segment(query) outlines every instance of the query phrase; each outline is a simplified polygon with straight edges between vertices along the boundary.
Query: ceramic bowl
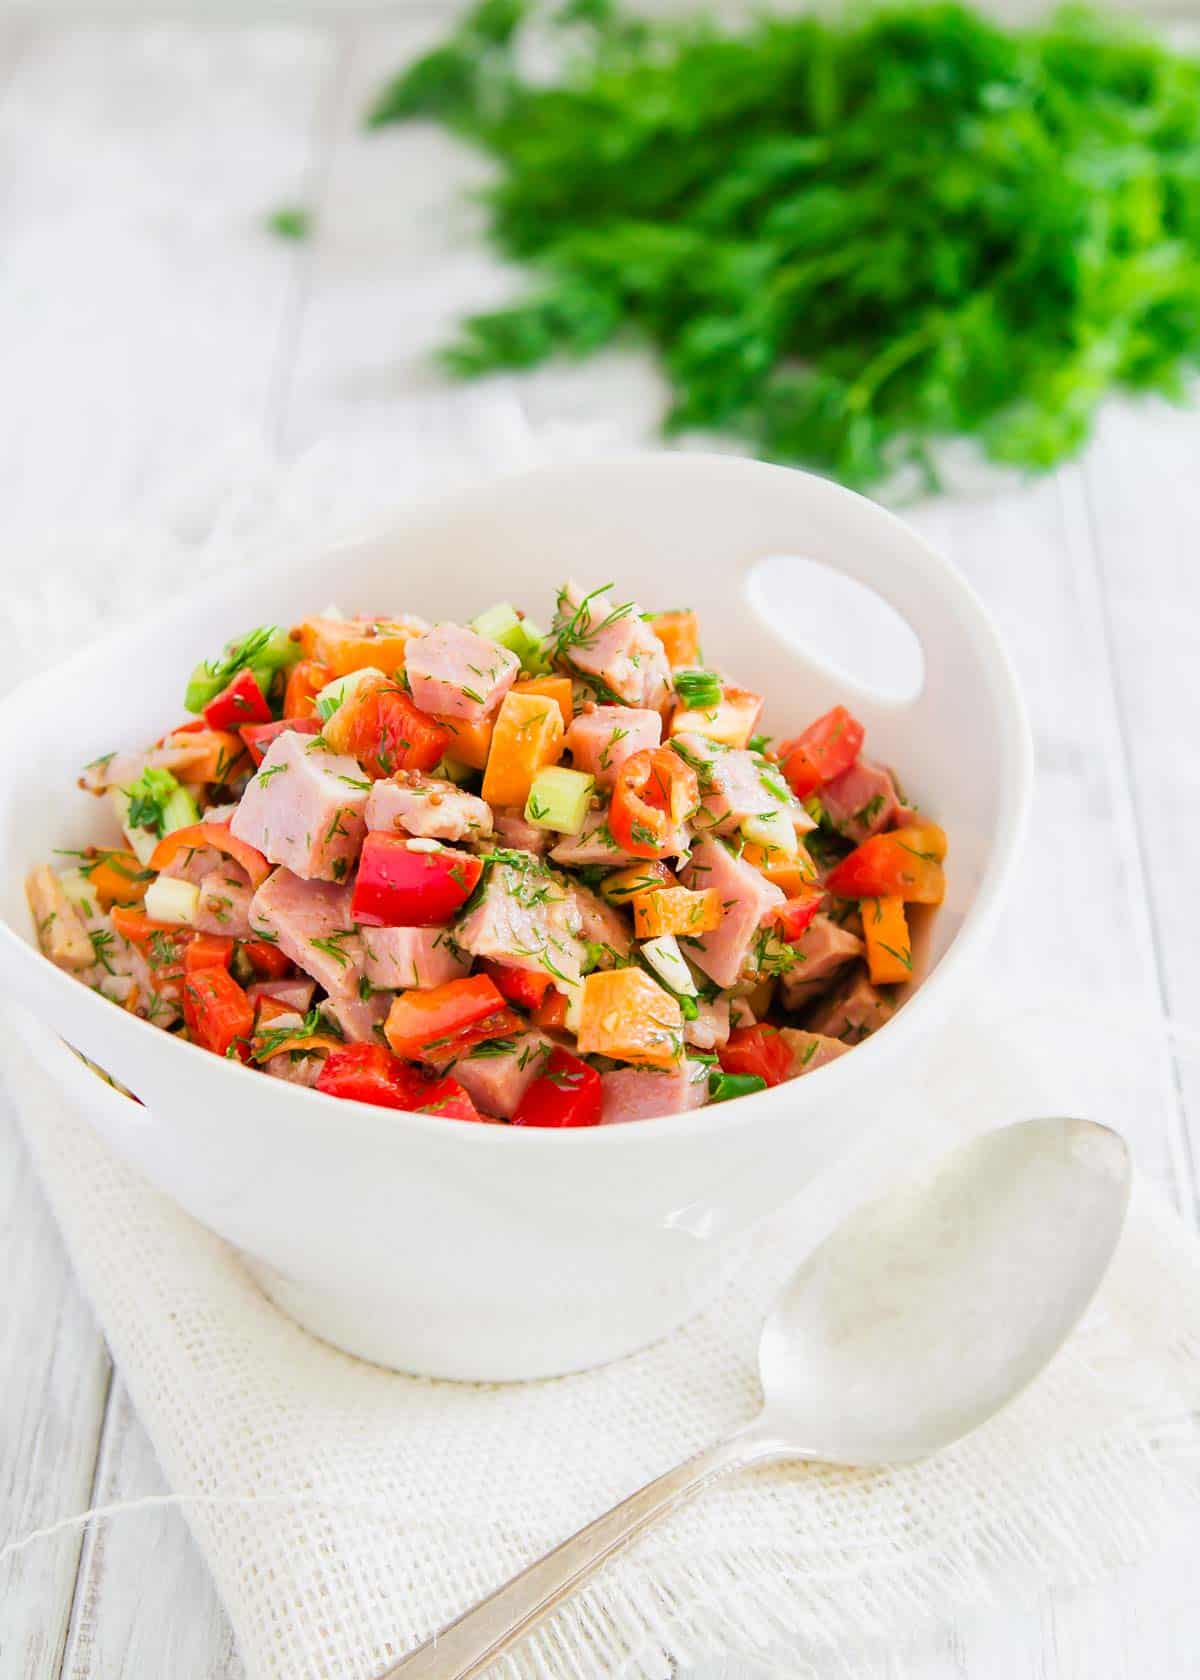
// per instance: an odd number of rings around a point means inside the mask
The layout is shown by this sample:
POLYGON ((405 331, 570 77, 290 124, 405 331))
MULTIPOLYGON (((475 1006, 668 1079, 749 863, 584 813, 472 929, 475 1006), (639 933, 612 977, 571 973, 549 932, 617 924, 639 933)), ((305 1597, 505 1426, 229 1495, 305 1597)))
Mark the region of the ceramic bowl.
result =
POLYGON ((240 1251, 265 1290, 307 1328, 348 1351, 402 1370, 463 1379, 517 1379, 560 1373, 614 1359, 666 1333, 706 1302, 756 1225, 899 1116, 1001 908, 1018 849, 1032 782, 1029 732, 1013 675, 988 615, 964 581, 893 515, 829 482, 798 472, 731 458, 657 454, 535 469, 414 512, 356 546, 256 566, 212 584, 29 683, 6 701, 6 749, 0 764, 0 978, 42 1063, 127 1162, 240 1251), (115 839, 105 804, 75 790, 79 766, 103 752, 152 739, 179 714, 185 674, 237 632, 260 622, 291 622, 334 599, 347 611, 400 609, 461 619, 502 598, 543 614, 567 574, 660 608, 689 605, 700 615, 707 659, 767 695, 764 728, 778 735, 844 699, 866 724, 871 755, 902 770, 906 790, 949 831, 948 899, 925 925, 918 985, 885 1029, 833 1065, 770 1091, 675 1117, 565 1132, 473 1125, 333 1101, 207 1054, 124 1013, 54 967, 38 953, 22 888, 25 872, 55 849, 115 839), (917 693, 888 698, 837 673, 820 652, 795 645, 806 615, 779 606, 778 588, 813 575, 812 564, 875 592, 843 614, 843 628, 868 634, 880 596, 917 636, 924 666, 917 693), (110 1072, 140 1104, 97 1079, 69 1046, 110 1072))

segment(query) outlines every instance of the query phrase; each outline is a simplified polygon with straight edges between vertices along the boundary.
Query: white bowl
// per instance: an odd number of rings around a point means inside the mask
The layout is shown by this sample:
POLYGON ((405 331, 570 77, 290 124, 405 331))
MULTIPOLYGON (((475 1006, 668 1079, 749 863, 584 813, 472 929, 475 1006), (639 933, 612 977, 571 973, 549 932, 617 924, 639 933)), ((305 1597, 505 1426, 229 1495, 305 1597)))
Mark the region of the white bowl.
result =
POLYGON ((963 580, 895 517, 822 479, 741 459, 659 454, 534 470, 416 512, 371 541, 211 584, 143 625, 112 637, 23 687, 7 701, 0 775, 0 981, 24 1009, 29 1040, 46 1067, 121 1156, 242 1252, 269 1295, 319 1336, 384 1365, 430 1375, 499 1380, 561 1373, 621 1356, 669 1331, 707 1301, 748 1232, 896 1114, 896 1094, 928 1055, 1002 904, 1022 832, 1031 786, 1030 736, 1012 672, 987 614, 963 580), (507 597, 542 611, 567 573, 659 607, 689 605, 699 611, 707 658, 767 694, 767 730, 792 730, 844 698, 865 721, 871 754, 898 767, 908 792, 943 823, 950 836, 947 901, 927 925, 921 983, 890 1025, 835 1064, 769 1092, 676 1117, 569 1132, 472 1125, 329 1100, 176 1041, 95 995, 38 954, 22 890, 27 870, 59 848, 112 839, 103 804, 75 790, 79 766, 103 752, 151 739, 179 715, 186 673, 233 634, 261 621, 291 622, 334 597, 347 611, 402 609, 459 619, 507 597), (924 686, 902 704, 853 686, 792 646, 763 612, 755 564, 777 555, 806 556, 877 591, 914 629, 924 651, 924 686), (143 1099, 139 1106, 90 1073, 69 1043, 143 1099))

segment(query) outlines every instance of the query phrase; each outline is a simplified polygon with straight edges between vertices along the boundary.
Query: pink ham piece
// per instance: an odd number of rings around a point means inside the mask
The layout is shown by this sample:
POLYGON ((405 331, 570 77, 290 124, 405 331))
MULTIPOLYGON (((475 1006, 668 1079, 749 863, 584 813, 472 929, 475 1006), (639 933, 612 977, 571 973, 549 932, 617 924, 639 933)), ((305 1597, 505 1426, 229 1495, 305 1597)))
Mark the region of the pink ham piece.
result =
POLYGON ((704 1105, 708 1099, 708 1066, 704 1062, 684 1059, 675 1069, 663 1071, 647 1069, 620 1068, 601 1074, 603 1106, 601 1124, 612 1124, 682 1113, 704 1105))
POLYGON ((705 753, 713 744, 694 734, 683 734, 673 741, 688 763, 705 765, 698 773, 702 779, 702 803, 700 813, 693 819, 695 827, 724 835, 733 835, 747 818, 783 811, 798 832, 806 832, 815 826, 801 804, 792 797, 778 767, 746 749, 733 749, 714 755, 705 753))
POLYGON ((790 1028, 782 1028, 779 1035, 792 1053, 792 1068, 790 1077, 795 1078, 812 1072, 847 1053, 851 1047, 836 1038, 790 1028))
MULTIPOLYGON (((632 854, 627 852, 616 843, 608 826, 609 808, 605 804, 589 810, 579 835, 564 837, 549 853, 553 861, 571 867, 595 864, 617 866, 640 861, 632 854)), ((686 826, 682 824, 673 837, 673 850, 667 856, 682 856, 688 849, 689 840, 686 826)))
POLYGON ((254 934, 277 943, 280 950, 333 996, 344 997, 356 995, 362 971, 363 955, 362 942, 351 915, 351 887, 302 879, 283 867, 274 871, 253 896, 249 921, 254 934))
POLYGON ((834 994, 813 1013, 806 1024, 812 1033, 843 1040, 849 1045, 856 1044, 886 1023, 895 1012, 895 1008, 871 983, 864 968, 857 966, 834 994))
POLYGON ((570 890, 579 921, 579 936, 588 944, 601 947, 597 967, 608 968, 629 955, 632 945, 627 919, 592 890, 572 881, 570 890))
POLYGON ((540 857, 545 851, 550 838, 550 832, 526 821, 522 809, 515 807, 495 807, 492 812, 496 844, 505 848, 524 851, 540 857))
POLYGON ((566 836, 552 848, 550 855, 555 862, 572 867, 590 864, 606 864, 614 867, 637 860, 617 845, 608 827, 608 806, 594 806, 585 817, 583 826, 578 835, 566 836))
POLYGON ((399 831, 415 837, 454 841, 488 838, 493 833, 492 809, 481 799, 463 791, 450 781, 402 772, 393 779, 375 781, 366 803, 365 819, 368 830, 399 831))
POLYGON ((812 1002, 827 989, 846 964, 864 955, 865 946, 861 939, 841 927, 827 915, 818 914, 793 947, 798 961, 781 976, 783 1007, 795 1012, 812 1002))
POLYGON ((579 937, 581 922, 571 885, 532 856, 524 865, 506 862, 491 865, 479 901, 455 928, 455 941, 465 952, 523 969, 550 973, 554 979, 570 983, 580 979, 587 950, 579 937))
POLYGON ((716 889, 723 906, 722 920, 716 929, 699 938, 685 937, 680 941, 685 955, 721 987, 734 984, 741 974, 760 925, 786 900, 782 890, 741 858, 733 856, 720 841, 707 836, 696 843, 689 862, 679 876, 684 885, 694 890, 716 889))
POLYGON ((578 714, 567 731, 564 744, 572 756, 573 768, 593 776, 598 788, 609 789, 613 785, 619 767, 636 752, 655 748, 661 744, 662 722, 660 713, 647 709, 600 704, 578 714))
POLYGON ((357 856, 365 829, 364 813, 371 786, 355 759, 314 746, 315 739, 286 730, 273 741, 262 763, 248 785, 230 825, 231 833, 303 879, 343 881, 357 856))
POLYGON ((543 1067, 545 1058, 554 1047, 552 1041, 543 1034, 532 1032, 511 1040, 493 1041, 505 1046, 498 1055, 490 1045, 480 1046, 454 1062, 452 1072, 479 1109, 497 1118, 511 1120, 526 1089, 543 1067))
POLYGON ((393 1000, 390 994, 379 994, 364 998, 356 994, 327 997, 321 1005, 322 1012, 333 1022, 348 1042, 382 1042, 382 1027, 393 1000))
POLYGON ((702 1051, 710 1051, 727 1042, 731 1028, 731 1000, 723 995, 708 1001, 699 999, 697 1017, 684 1022, 684 1042, 702 1051))
POLYGON ((194 925, 198 932, 227 935, 234 938, 251 938, 249 914, 254 892, 248 875, 241 866, 224 856, 216 854, 219 866, 205 873, 199 885, 199 897, 194 925))
POLYGON ((433 927, 372 927, 363 930, 364 972, 369 983, 375 988, 388 990, 427 989, 464 976, 470 969, 470 957, 460 952, 448 936, 449 929, 433 927))
POLYGON ((901 808, 893 779, 889 771, 861 759, 820 788, 819 797, 830 824, 843 836, 857 845, 892 826, 901 808))
POLYGON ((598 678, 606 699, 610 692, 630 706, 658 710, 666 703, 671 691, 671 668, 662 644, 643 619, 636 603, 618 603, 609 589, 587 592, 572 580, 559 592, 552 634, 560 636, 562 657, 584 678, 598 678))
POLYGON ((302 1017, 310 1010, 316 986, 312 980, 301 978, 286 978, 251 983, 247 988, 247 994, 254 1002, 267 997, 295 1011, 302 1017))
POLYGON ((201 933, 222 934, 237 938, 250 937, 249 909, 253 894, 249 876, 241 866, 213 847, 182 848, 161 871, 164 878, 185 880, 198 887, 199 891, 194 927, 201 933))
POLYGON ((294 1060, 290 1054, 280 1054, 270 1058, 264 1065, 264 1071, 271 1077, 308 1088, 313 1088, 325 1063, 325 1056, 318 1054, 307 1055, 294 1060))
POLYGON ((469 721, 479 721, 492 714, 512 686, 520 670, 520 660, 511 651, 465 627, 446 622, 407 643, 405 670, 414 703, 424 712, 469 721))

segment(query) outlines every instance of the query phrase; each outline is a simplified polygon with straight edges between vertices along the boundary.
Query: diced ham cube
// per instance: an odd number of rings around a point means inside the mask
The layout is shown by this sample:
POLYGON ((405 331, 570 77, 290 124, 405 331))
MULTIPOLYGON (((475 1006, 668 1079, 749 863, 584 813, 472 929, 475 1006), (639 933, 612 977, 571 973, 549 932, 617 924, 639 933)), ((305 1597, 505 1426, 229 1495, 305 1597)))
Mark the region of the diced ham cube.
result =
POLYGON ((856 845, 892 826, 901 807, 890 771, 861 759, 820 788, 819 797, 830 824, 842 835, 856 845))
POLYGON ((495 1043, 509 1044, 507 1040, 487 1042, 456 1060, 452 1069, 453 1075, 466 1090, 477 1108, 499 1119, 510 1119, 515 1112, 528 1086, 544 1066, 545 1059, 554 1047, 552 1041, 541 1033, 533 1032, 517 1037, 497 1055, 495 1043))
POLYGON ((345 997, 356 996, 364 958, 361 938, 351 915, 351 890, 350 886, 302 879, 283 867, 274 871, 253 896, 250 914, 251 929, 257 937, 266 937, 331 995, 345 997))
POLYGON ((399 831, 415 837, 455 841, 487 838, 493 833, 492 809, 481 799, 462 790, 448 780, 401 772, 396 778, 374 782, 366 803, 365 819, 368 830, 399 831))
MULTIPOLYGON (((702 786, 702 808, 694 823, 698 829, 709 829, 721 835, 734 834, 747 818, 781 811, 786 813, 798 830, 805 831, 815 826, 800 802, 793 798, 778 768, 747 749, 733 749, 708 759, 702 786)), ((685 747, 687 759, 700 758, 701 737, 689 734, 675 738, 685 747)))
POLYGON ((616 909, 604 901, 597 893, 577 882, 571 882, 570 889, 579 922, 579 935, 585 942, 602 948, 597 966, 604 968, 611 967, 617 959, 627 957, 633 946, 627 919, 616 909))
POLYGON ((798 961, 782 975, 782 1003, 787 1010, 796 1011, 810 1003, 830 986, 846 964, 862 956, 865 949, 863 941, 854 934, 841 927, 827 915, 818 914, 793 946, 798 961))
POLYGON ((625 852, 614 839, 608 825, 608 810, 606 806, 597 806, 588 811, 579 835, 565 837, 554 846, 549 855, 555 862, 572 867, 598 863, 615 866, 636 861, 632 854, 625 852))
POLYGON ((518 807, 498 807, 493 809, 495 843, 505 848, 525 851, 540 857, 545 851, 551 837, 550 832, 526 821, 522 809, 518 807))
POLYGON ((247 787, 230 825, 231 833, 302 878, 340 882, 347 877, 360 847, 365 828, 364 812, 371 786, 355 759, 314 747, 314 739, 287 730, 273 741, 259 769, 247 787))
POLYGON ((249 912, 254 893, 248 874, 238 863, 214 851, 219 866, 205 872, 199 884, 199 897, 194 925, 198 932, 220 934, 235 938, 250 938, 249 912))
POLYGON ((727 1042, 731 1029, 731 1001, 727 995, 720 995, 711 1000, 699 1000, 697 1017, 684 1022, 684 1042, 700 1050, 710 1051, 727 1042))
POLYGON ((792 1053, 792 1068, 789 1077, 795 1078, 814 1071, 847 1053, 851 1046, 836 1038, 790 1028, 782 1028, 779 1035, 792 1053))
POLYGON ((324 1065, 325 1057, 315 1053, 294 1058, 289 1054, 279 1054, 272 1057, 264 1064, 265 1070, 269 1076, 308 1088, 314 1087, 324 1065))
POLYGON ((28 876, 25 892, 42 952, 57 966, 78 973, 90 968, 97 958, 93 943, 76 908, 71 904, 56 873, 48 865, 41 865, 28 876))
POLYGON ((563 745, 571 754, 574 768, 595 778, 597 788, 608 789, 614 784, 619 767, 636 752, 657 747, 661 744, 662 718, 656 710, 600 704, 578 714, 567 731, 563 745))
POLYGON ((454 937, 460 947, 474 955, 530 970, 548 972, 556 979, 571 982, 579 980, 586 952, 580 937, 580 917, 571 888, 562 877, 532 857, 527 864, 495 863, 489 869, 478 904, 456 926, 454 937))
POLYGON ((743 859, 732 855, 720 841, 707 836, 697 842, 688 863, 679 876, 684 885, 694 890, 716 889, 723 907, 722 920, 716 929, 698 938, 686 936, 680 940, 686 955, 720 986, 730 986, 739 978, 760 926, 786 900, 782 890, 743 859))
POLYGON ((708 1065, 697 1060, 684 1060, 671 1070, 620 1068, 601 1074, 603 1106, 601 1124, 608 1124, 652 1118, 685 1112, 704 1105, 708 1099, 708 1065))
POLYGON ((302 1017, 309 1012, 315 992, 315 985, 312 980, 299 977, 293 977, 254 982, 247 987, 247 994, 254 1000, 269 998, 295 1011, 302 1017))
POLYGON ((469 971, 470 960, 449 937, 448 928, 426 927, 370 927, 362 931, 365 976, 373 987, 390 990, 430 988, 461 977, 469 971))
POLYGON ((660 710, 671 693, 671 668, 663 645, 644 620, 636 603, 618 603, 609 589, 587 592, 572 580, 560 591, 552 633, 560 637, 562 656, 585 678, 599 678, 600 699, 613 694, 630 706, 660 710))
POLYGON ((333 1021, 348 1042, 382 1042, 382 1027, 393 1000, 390 994, 381 993, 364 998, 355 993, 348 995, 326 997, 321 1006, 322 1012, 333 1021))
POLYGON ((513 652, 463 626, 445 622, 407 643, 405 670, 414 703, 421 710, 442 716, 477 722, 493 713, 517 678, 521 663, 513 652))
POLYGON ((810 1032, 843 1040, 849 1045, 856 1044, 887 1022, 895 1012, 895 1006, 872 985, 864 968, 856 967, 835 993, 814 1012, 807 1022, 810 1032))

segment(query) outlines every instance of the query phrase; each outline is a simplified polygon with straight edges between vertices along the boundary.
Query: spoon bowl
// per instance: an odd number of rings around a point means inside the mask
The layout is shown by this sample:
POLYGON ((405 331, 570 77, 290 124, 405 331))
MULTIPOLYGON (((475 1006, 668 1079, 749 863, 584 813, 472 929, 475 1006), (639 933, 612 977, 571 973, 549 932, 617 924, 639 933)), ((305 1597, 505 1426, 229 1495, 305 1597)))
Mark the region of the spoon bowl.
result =
POLYGON ((760 1347, 760 1371, 765 1401, 762 1428, 793 1443, 798 1456, 851 1465, 905 1462, 937 1451, 979 1426, 1009 1402, 1038 1374, 1077 1323, 1104 1276, 1124 1220, 1131 1182, 1128 1148, 1118 1133, 1083 1119, 1034 1119, 987 1133, 953 1152, 923 1175, 856 1211, 793 1273, 766 1324, 760 1347))
POLYGON ((642 1488, 523 1571, 395 1666, 380 1680, 473 1680, 621 1547, 717 1476, 746 1465, 797 1458, 864 1467, 912 1461, 946 1447, 995 1415, 1044 1368, 1082 1316, 1104 1277, 1120 1236, 1131 1190, 1131 1163, 1124 1139, 1104 1126, 1077 1119, 1047 1117, 1004 1127, 964 1144, 926 1173, 852 1214, 793 1274, 765 1325, 759 1353, 765 1407, 753 1422, 642 1488))

